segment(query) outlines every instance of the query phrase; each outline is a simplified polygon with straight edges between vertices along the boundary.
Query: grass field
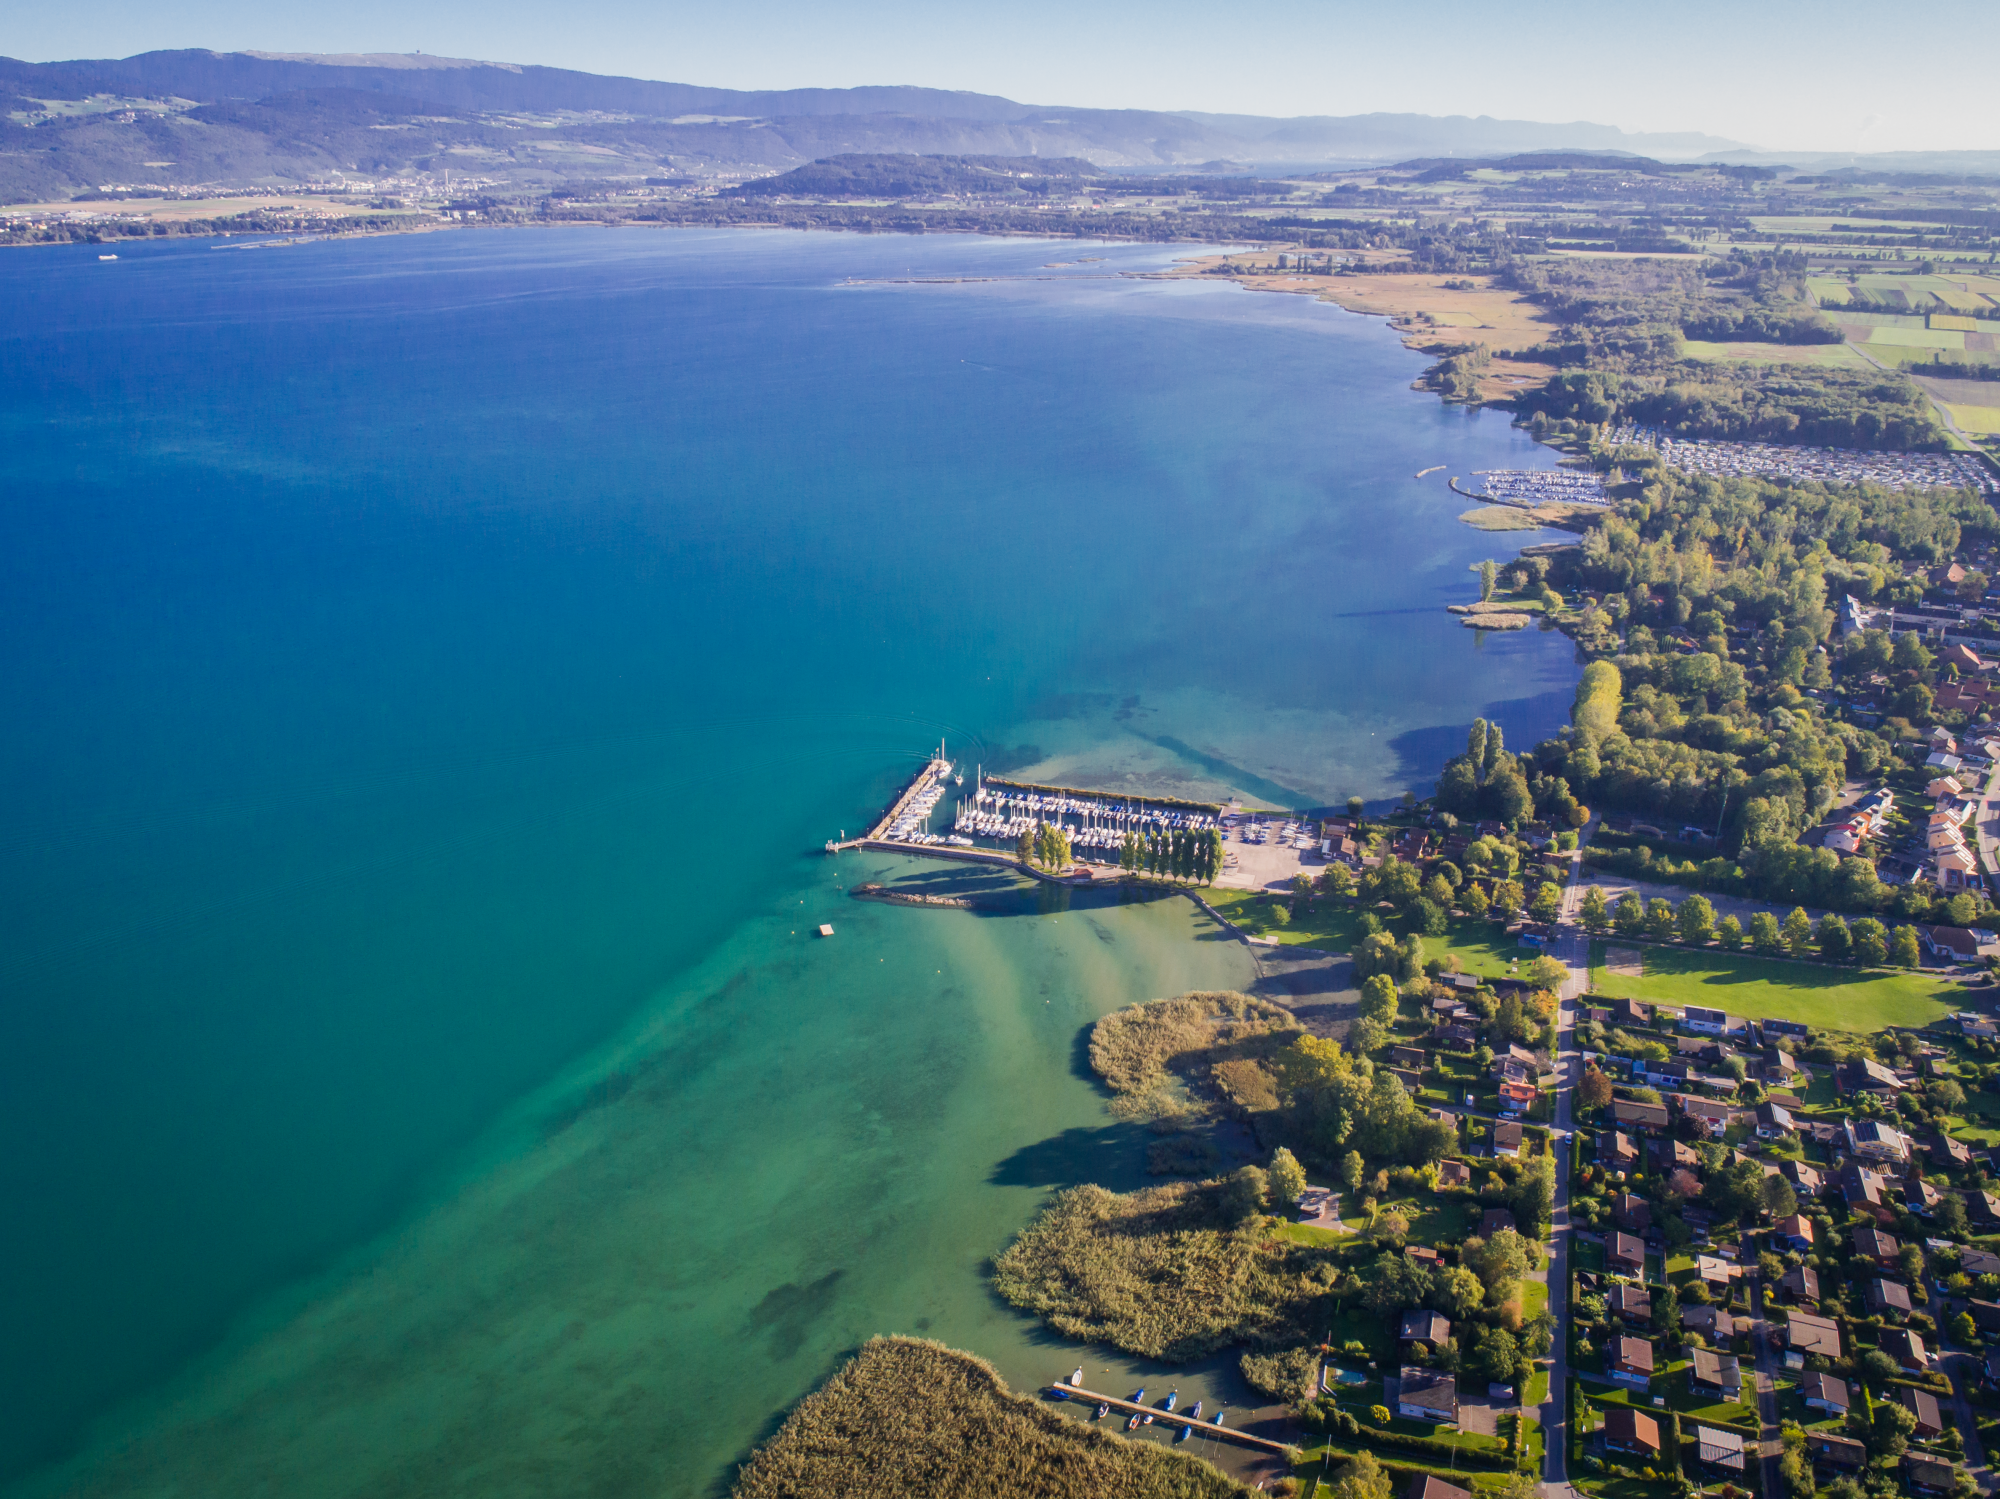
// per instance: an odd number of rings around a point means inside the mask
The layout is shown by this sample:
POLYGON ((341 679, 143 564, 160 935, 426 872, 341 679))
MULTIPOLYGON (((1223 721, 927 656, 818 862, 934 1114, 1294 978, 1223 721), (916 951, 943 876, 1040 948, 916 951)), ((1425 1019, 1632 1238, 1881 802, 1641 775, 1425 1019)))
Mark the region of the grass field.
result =
POLYGON ((1705 362, 1846 367, 1865 367, 1866 359, 1847 344, 1787 345, 1752 342, 1720 343, 1688 339, 1684 346, 1686 358, 1705 362))
POLYGON ((1794 1020, 1825 1029, 1869 1034, 1891 1025, 1921 1027, 1957 1008, 1957 986, 1915 973, 1875 970, 1861 971, 1756 957, 1652 947, 1644 948, 1643 977, 1618 976, 1602 967, 1603 943, 1591 944, 1592 990, 1603 996, 1719 1008, 1748 1019, 1770 1018, 1794 1020))

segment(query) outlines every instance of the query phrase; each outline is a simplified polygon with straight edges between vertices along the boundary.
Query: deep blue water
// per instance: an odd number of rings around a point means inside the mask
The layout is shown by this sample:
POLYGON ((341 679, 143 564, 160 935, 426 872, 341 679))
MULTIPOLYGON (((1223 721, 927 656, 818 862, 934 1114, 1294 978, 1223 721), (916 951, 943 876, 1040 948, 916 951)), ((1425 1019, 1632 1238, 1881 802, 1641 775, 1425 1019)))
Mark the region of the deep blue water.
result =
MULTIPOLYGON (((1171 262, 1160 248, 778 234, 520 231, 243 250, 187 242, 0 256, 0 627, 7 644, 0 764, 10 794, 0 873, 0 1327, 0 1476, 73 1451, 90 1422, 215 1346, 233 1316, 382 1231, 403 1232, 485 1127, 700 969, 725 997, 767 940, 759 921, 827 886, 819 842, 859 826, 937 737, 982 763, 1237 790, 1304 805, 1425 783, 1475 714, 1499 718, 1518 747, 1562 722, 1576 668, 1561 636, 1472 638, 1440 606, 1472 595, 1468 565, 1509 545, 1454 524, 1461 503, 1415 470, 1549 463, 1499 415, 1456 412, 1406 387, 1422 364, 1378 320, 1225 286, 1113 278, 1171 262)), ((799 976, 760 999, 759 1025, 824 999, 799 976)))

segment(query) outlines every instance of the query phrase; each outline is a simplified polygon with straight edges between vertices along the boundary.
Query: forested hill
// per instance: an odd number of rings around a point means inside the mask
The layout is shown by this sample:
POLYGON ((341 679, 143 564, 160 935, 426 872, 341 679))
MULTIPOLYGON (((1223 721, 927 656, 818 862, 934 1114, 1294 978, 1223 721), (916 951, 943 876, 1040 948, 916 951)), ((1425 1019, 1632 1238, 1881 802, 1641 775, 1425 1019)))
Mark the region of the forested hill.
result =
POLYGON ((1691 154, 1734 144, 1704 135, 1630 135, 1608 126, 1395 114, 1287 119, 1035 105, 989 95, 916 87, 745 91, 423 55, 308 56, 178 50, 118 59, 36 64, 0 58, 0 202, 60 198, 113 183, 280 185, 327 179, 331 174, 406 175, 451 169, 509 187, 647 175, 753 176, 848 153, 1083 158, 1102 167, 1275 163, 1389 162, 1409 155, 1483 155, 1536 149, 1691 154), (357 96, 333 113, 354 116, 376 101, 400 120, 370 143, 328 135, 326 100, 336 92, 357 96))
POLYGON ((1098 168, 1080 158, 876 155, 839 155, 778 175, 749 182, 732 191, 735 196, 874 197, 906 197, 924 194, 973 193, 984 195, 1045 192, 1050 182, 1099 177, 1098 168))

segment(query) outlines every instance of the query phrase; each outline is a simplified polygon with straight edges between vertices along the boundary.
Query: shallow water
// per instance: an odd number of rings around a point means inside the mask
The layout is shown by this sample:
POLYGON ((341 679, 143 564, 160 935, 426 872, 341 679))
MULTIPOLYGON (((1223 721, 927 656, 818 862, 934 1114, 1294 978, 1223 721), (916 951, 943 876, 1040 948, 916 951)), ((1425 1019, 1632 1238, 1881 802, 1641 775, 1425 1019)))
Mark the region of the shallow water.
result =
POLYGON ((999 916, 862 905, 840 893, 888 862, 813 851, 865 822, 936 738, 987 768, 1301 803, 1399 793, 1483 712, 1523 745, 1560 723, 1576 669, 1560 636, 1474 640, 1440 612, 1495 543, 1450 522, 1462 504, 1415 470, 1548 462, 1500 418, 1453 412, 1403 387, 1421 365, 1377 321, 1229 287, 1105 279, 1171 258, 1154 247, 1105 247, 1105 265, 1049 274, 1050 247, 1016 240, 556 232, 448 235, 253 251, 180 244, 0 257, 0 620, 12 647, 0 763, 17 795, 1 865, 0 1183, 13 1220, 0 1252, 10 1357, 0 1368, 0 1469, 89 1492, 705 1492, 782 1409, 870 1332, 919 1330, 987 1355, 1024 1384, 1073 1364, 986 1295, 980 1267, 1060 1181, 1130 1181, 1138 1158, 1078 1069, 1078 1036, 1107 1007, 1191 986, 1248 983, 1245 953, 1202 928, 1185 902, 999 916), (888 284, 909 272, 1018 278, 970 284, 888 284))

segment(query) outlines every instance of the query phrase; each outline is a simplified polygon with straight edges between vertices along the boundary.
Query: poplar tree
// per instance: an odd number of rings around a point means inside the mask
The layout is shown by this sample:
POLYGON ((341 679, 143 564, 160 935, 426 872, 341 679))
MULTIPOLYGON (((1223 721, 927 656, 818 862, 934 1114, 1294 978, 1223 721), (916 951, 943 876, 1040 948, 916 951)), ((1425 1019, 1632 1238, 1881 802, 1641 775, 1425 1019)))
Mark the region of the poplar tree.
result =
POLYGON ((1496 721, 1488 725, 1485 738, 1483 783, 1491 780, 1499 770, 1505 755, 1504 736, 1501 727, 1496 721))
POLYGON ((1483 784, 1486 755, 1486 745, 1488 733, 1488 722, 1483 718, 1476 718, 1472 724, 1468 737, 1467 761, 1474 775, 1475 785, 1483 784))

